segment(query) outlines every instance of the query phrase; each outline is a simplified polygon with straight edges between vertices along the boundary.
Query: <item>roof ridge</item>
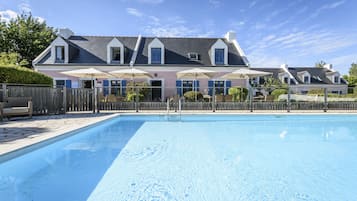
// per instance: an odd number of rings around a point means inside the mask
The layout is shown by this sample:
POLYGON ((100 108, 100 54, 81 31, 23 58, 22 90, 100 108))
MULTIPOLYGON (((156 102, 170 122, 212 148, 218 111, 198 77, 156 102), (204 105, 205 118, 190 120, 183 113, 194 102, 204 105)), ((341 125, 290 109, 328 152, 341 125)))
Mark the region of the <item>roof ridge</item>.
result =
MULTIPOLYGON (((152 38, 175 39, 220 39, 225 40, 225 38, 223 37, 197 37, 191 36, 175 37, 163 36, 165 37, 159 36, 142 36, 142 38, 152 38)), ((103 37, 126 37, 137 38, 140 36, 138 35, 134 36, 122 35, 105 35, 107 36, 101 35, 72 35, 71 37, 103 37)))

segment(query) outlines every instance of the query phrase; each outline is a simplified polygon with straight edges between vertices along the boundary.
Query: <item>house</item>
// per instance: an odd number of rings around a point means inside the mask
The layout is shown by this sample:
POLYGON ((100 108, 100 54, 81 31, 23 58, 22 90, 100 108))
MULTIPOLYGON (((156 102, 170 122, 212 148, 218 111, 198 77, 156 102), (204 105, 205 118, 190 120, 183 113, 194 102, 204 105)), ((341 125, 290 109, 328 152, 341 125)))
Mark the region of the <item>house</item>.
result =
MULTIPOLYGON (((163 100, 167 97, 173 96, 177 92, 181 94, 196 86, 202 89, 214 84, 225 93, 230 86, 245 84, 244 80, 223 80, 218 78, 210 81, 204 80, 199 80, 195 82, 192 80, 177 80, 176 76, 176 72, 197 67, 216 70, 221 75, 242 67, 248 67, 249 63, 238 43, 234 32, 228 32, 224 38, 177 38, 151 37, 95 36, 78 36, 68 29, 61 29, 57 38, 52 42, 50 46, 33 61, 34 69, 50 76, 54 79, 54 85, 64 85, 68 87, 76 88, 80 87, 87 88, 91 87, 91 78, 86 78, 80 79, 73 77, 66 76, 59 72, 91 67, 106 72, 133 67, 149 72, 154 78, 147 80, 149 84, 158 88, 155 93, 157 97, 152 98, 163 100)), ((114 87, 125 88, 128 80, 113 79, 99 80, 93 84, 97 87, 114 87)))
MULTIPOLYGON (((348 89, 348 85, 347 81, 343 79, 339 72, 334 70, 331 64, 326 64, 323 68, 311 67, 290 67, 286 64, 282 64, 279 68, 251 68, 251 69, 263 71, 272 73, 272 77, 280 81, 281 83, 289 85, 290 88, 293 93, 305 94, 309 91, 314 89, 316 90, 324 88, 328 88, 327 89, 329 93, 342 94, 346 94, 348 89)), ((254 81, 263 85, 264 79, 258 78, 254 81)))
MULTIPOLYGON (((164 100, 177 94, 181 95, 188 91, 197 89, 203 93, 211 95, 212 91, 207 89, 215 86, 216 90, 216 94, 228 94, 228 89, 232 86, 246 86, 246 80, 230 80, 220 79, 220 76, 233 71, 239 68, 249 68, 249 63, 236 38, 236 33, 231 31, 221 38, 190 38, 147 37, 139 36, 135 37, 127 36, 81 36, 75 35, 70 29, 60 29, 58 36, 33 62, 35 70, 51 76, 54 80, 54 86, 65 86, 69 88, 90 88, 93 86, 101 88, 110 88, 110 90, 102 90, 106 93, 125 95, 125 88, 129 80, 114 78, 102 79, 98 79, 93 83, 90 77, 86 78, 78 78, 64 75, 60 72, 86 68, 94 68, 106 72, 133 67, 149 72, 153 78, 146 80, 140 80, 146 82, 151 86, 156 86, 152 91, 152 100, 164 100), (196 81, 188 79, 177 79, 176 72, 190 69, 197 68, 215 70, 217 74, 213 79, 200 79, 196 81), (112 90, 114 88, 120 90, 112 90)), ((294 83, 301 89, 315 83, 315 71, 311 71, 308 67, 304 70, 289 68, 288 70, 276 69, 276 76, 287 76, 292 79, 292 86, 294 83), (304 83, 305 75, 309 75, 309 83, 304 83)), ((335 81, 334 76, 338 76, 338 73, 331 70, 326 71, 326 76, 319 76, 324 82, 331 78, 333 79, 330 84, 335 85, 332 81, 335 81)))

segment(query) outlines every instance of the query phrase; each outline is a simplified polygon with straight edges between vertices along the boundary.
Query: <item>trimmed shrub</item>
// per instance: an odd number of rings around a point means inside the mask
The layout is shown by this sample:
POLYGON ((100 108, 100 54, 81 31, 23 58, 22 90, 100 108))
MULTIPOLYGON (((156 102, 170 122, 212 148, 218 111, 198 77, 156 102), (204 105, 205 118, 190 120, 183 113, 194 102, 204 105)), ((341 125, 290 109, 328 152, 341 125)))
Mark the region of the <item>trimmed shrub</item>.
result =
POLYGON ((50 77, 41 73, 33 71, 33 70, 22 67, 14 66, 0 66, 0 83, 4 83, 23 84, 34 84, 53 85, 53 79, 50 77))
POLYGON ((307 94, 310 95, 315 95, 324 96, 324 89, 312 89, 310 90, 309 90, 307 94))
POLYGON ((274 100, 278 100, 279 96, 283 94, 287 94, 288 92, 288 90, 286 89, 276 89, 272 91, 271 94, 274 98, 274 100))
POLYGON ((151 90, 147 87, 150 86, 145 82, 135 82, 135 86, 137 87, 134 87, 134 82, 130 81, 132 82, 128 82, 126 90, 126 96, 125 100, 130 102, 131 101, 135 101, 136 99, 136 92, 135 88, 137 88, 138 93, 139 101, 144 101, 147 96, 148 98, 150 91, 151 90))
POLYGON ((193 103, 196 99, 196 94, 197 96, 197 100, 199 101, 203 100, 203 96, 201 92, 191 91, 187 91, 189 92, 184 93, 184 96, 187 101, 192 101, 193 103))
POLYGON ((248 89, 244 88, 236 87, 232 87, 230 88, 229 89, 228 94, 232 96, 232 101, 242 101, 246 100, 248 93, 248 89))

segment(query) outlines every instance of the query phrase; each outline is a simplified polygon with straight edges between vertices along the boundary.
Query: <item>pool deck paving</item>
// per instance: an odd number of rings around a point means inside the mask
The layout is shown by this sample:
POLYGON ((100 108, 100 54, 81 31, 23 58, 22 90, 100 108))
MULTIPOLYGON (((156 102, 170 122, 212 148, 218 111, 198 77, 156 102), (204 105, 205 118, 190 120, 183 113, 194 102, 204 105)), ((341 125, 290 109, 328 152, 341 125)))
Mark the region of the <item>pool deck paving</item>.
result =
MULTIPOLYGON (((170 111, 169 113, 165 111, 141 111, 138 113, 131 111, 103 111, 97 114, 80 112, 74 113, 70 113, 62 115, 35 116, 31 119, 25 118, 14 118, 11 120, 0 121, 0 157, 2 156, 20 149, 28 147, 32 145, 64 134, 114 117, 116 116, 128 114, 143 115, 153 114, 168 115, 180 115, 181 113, 170 111)), ((242 115, 271 114, 304 114, 356 114, 356 111, 352 112, 340 111, 329 111, 325 113, 321 111, 301 111, 288 113, 285 111, 256 111, 252 112, 246 111, 221 111, 217 112, 207 111, 186 111, 182 111, 182 114, 238 114, 242 115)))

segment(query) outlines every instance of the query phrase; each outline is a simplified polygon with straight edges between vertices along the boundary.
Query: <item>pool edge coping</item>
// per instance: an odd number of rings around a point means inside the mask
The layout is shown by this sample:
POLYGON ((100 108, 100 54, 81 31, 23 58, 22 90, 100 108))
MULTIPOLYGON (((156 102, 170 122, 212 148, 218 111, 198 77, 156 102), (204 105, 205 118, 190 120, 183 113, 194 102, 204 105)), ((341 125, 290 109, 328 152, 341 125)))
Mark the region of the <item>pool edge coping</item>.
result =
POLYGON ((114 119, 115 118, 121 116, 121 113, 114 113, 99 119, 96 121, 66 130, 57 133, 53 131, 51 136, 51 132, 45 137, 36 141, 27 143, 22 146, 21 145, 5 151, 2 153, 0 153, 0 164, 7 161, 32 151, 53 143, 57 141, 71 136, 77 134, 77 133, 87 129, 91 128, 108 120, 114 119))

